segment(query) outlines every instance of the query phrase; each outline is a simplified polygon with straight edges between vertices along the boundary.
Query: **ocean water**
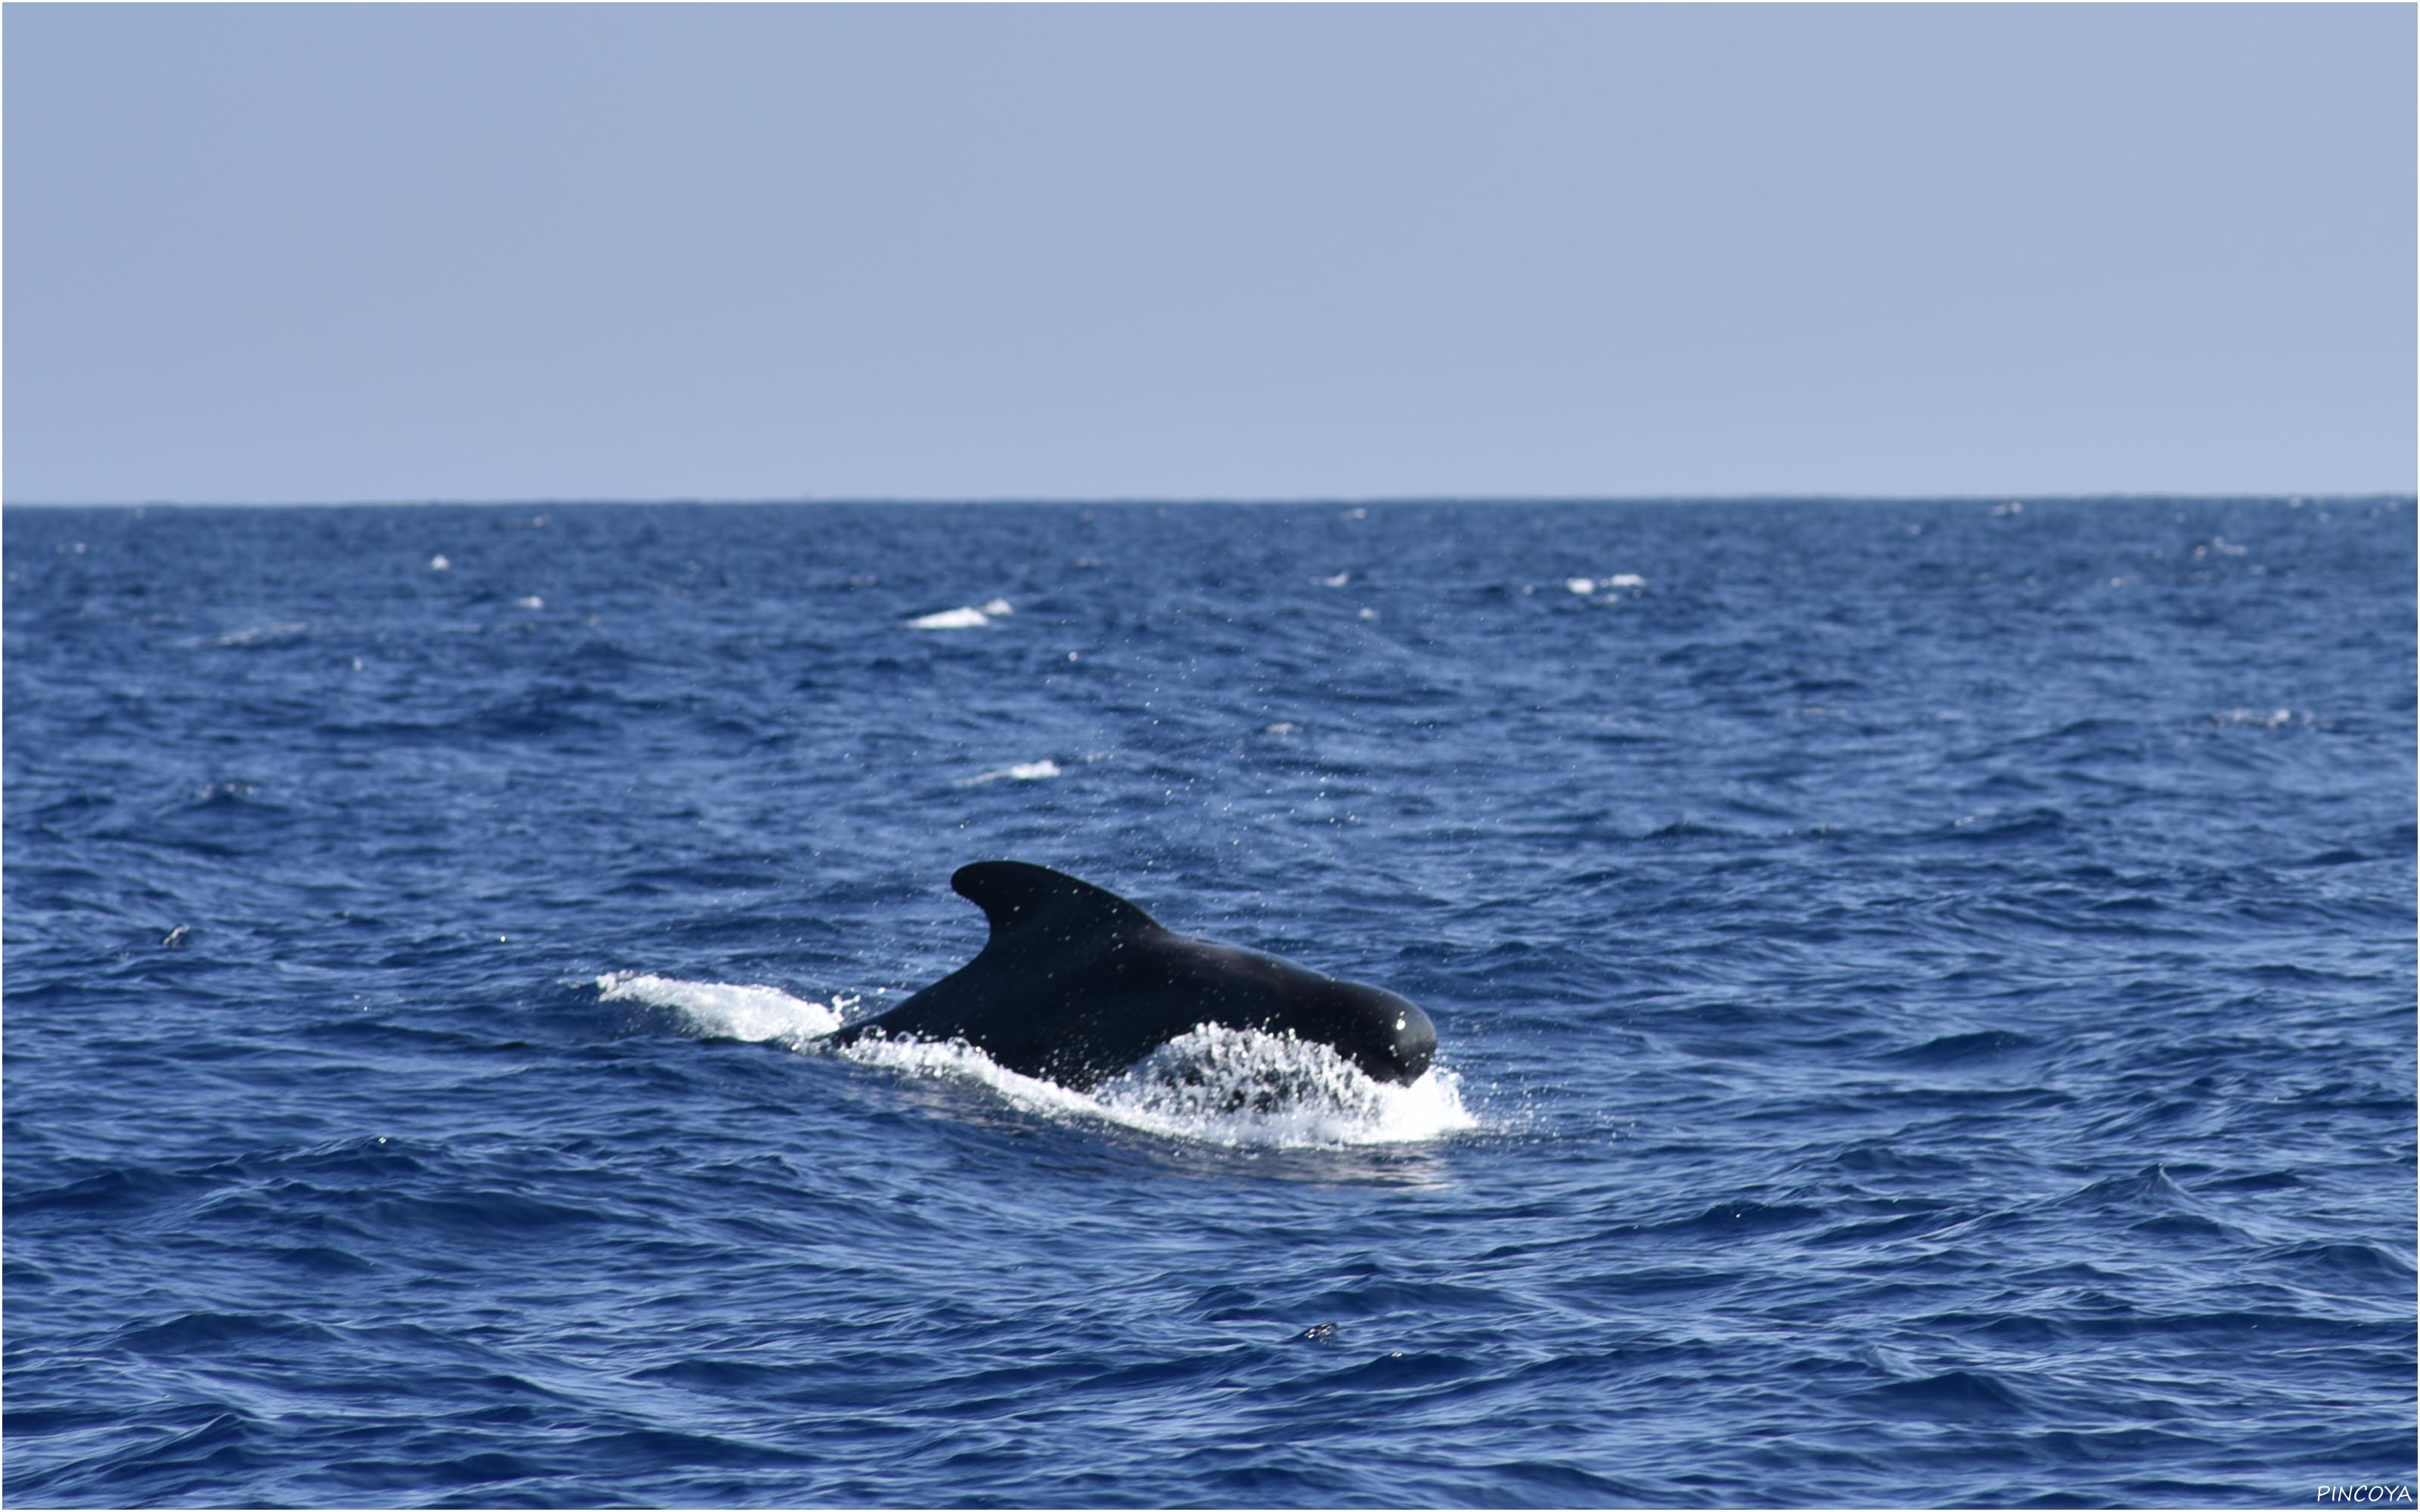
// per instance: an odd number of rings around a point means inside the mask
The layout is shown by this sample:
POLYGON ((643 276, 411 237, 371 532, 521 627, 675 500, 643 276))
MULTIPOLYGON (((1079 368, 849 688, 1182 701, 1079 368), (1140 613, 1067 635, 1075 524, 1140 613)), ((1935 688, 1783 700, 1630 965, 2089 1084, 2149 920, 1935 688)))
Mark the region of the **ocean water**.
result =
POLYGON ((8 511, 5 519, 5 1474, 12 1504, 2293 1505, 2415 1482, 2414 506, 2393 499, 1629 504, 604 506, 8 511), (1127 895, 1167 922, 1404 993, 1438 1025, 1439 1068, 1409 1088, 1373 1087, 1314 1046, 1207 1032, 1088 1096, 1008 1074, 964 1047, 816 1042, 969 959, 985 933, 947 876, 987 856, 1049 863, 1127 895))

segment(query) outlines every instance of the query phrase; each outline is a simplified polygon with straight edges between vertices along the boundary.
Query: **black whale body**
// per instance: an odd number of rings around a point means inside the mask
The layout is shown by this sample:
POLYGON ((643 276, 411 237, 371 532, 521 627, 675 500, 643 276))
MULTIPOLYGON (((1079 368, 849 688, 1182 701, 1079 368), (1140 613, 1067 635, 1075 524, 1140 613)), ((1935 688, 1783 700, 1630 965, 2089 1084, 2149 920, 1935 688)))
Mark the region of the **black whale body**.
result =
POLYGON ((964 866, 951 877, 954 889, 985 910, 990 939, 971 963, 876 1017, 841 1028, 827 1042, 841 1046, 872 1033, 930 1041, 963 1040, 1010 1070, 1084 1091, 1125 1070, 1168 1041, 1204 1025, 1288 1035, 1331 1046, 1375 1080, 1407 1084, 1427 1071, 1435 1052, 1435 1026, 1419 1007, 1381 989, 1330 978, 1281 959, 1166 931, 1134 903, 1044 866, 992 860, 964 866))

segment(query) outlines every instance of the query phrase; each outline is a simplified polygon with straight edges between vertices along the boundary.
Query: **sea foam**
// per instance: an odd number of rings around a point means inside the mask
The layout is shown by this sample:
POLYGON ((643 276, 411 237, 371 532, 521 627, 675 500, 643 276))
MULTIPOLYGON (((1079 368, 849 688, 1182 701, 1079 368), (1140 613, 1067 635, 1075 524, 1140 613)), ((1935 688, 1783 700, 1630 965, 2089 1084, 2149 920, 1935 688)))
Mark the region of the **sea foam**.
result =
POLYGON ((961 787, 978 786, 1001 780, 1035 781, 1063 776, 1063 770, 1055 761, 1047 758, 1035 762, 1016 764, 1004 768, 986 771, 970 777, 955 779, 954 785, 961 787))
POLYGON ((854 1000, 837 996, 831 1005, 797 997, 770 986, 692 982, 645 973, 608 972, 596 980, 602 1000, 631 1001, 675 1011, 701 1036, 780 1044, 796 1049, 840 1027, 843 1009, 854 1000))
POLYGON ((846 1057, 914 1074, 978 1083, 1016 1107, 1048 1118, 1101 1120, 1161 1137, 1236 1148, 1344 1148, 1432 1140, 1479 1124, 1462 1101, 1459 1078, 1450 1070, 1435 1069, 1408 1087, 1375 1082, 1323 1043, 1207 1026, 1170 1042, 1125 1073, 1084 1093, 1006 1069, 964 1041, 937 1042, 870 1036, 843 1049, 846 1057))

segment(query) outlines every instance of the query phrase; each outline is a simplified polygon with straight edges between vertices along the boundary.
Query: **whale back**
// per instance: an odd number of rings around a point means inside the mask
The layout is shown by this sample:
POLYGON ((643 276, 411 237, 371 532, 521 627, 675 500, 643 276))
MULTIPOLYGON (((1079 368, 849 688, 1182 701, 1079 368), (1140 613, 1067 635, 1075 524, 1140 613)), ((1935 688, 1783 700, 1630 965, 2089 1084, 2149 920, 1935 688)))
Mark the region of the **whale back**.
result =
POLYGON ((1171 1040, 1202 1025, 1298 1035, 1330 1044, 1375 1078, 1406 1083, 1427 1070, 1434 1049, 1434 1027, 1417 1006, 1380 989, 1335 980, 1277 957, 1172 933, 1123 897, 1047 868, 1016 861, 985 861, 962 867, 952 876, 953 888, 985 912, 990 936, 972 961, 885 1012, 840 1028, 828 1042, 844 1046, 870 1034, 969 1043, 1005 1068, 1084 1091, 1171 1040))

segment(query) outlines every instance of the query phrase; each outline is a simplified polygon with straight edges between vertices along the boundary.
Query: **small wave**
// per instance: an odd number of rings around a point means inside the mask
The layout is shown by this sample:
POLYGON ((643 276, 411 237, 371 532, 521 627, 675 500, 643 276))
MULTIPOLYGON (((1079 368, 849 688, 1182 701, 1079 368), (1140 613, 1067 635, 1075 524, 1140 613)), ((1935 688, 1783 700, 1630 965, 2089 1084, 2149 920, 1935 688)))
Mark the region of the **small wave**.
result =
POLYGON ((2300 868, 2329 867, 2360 863, 2370 858, 2359 851, 2339 846, 2286 865, 2300 868))
POLYGON ((1948 1420, 2019 1416, 2028 1411, 2028 1399, 2002 1378, 1984 1371, 1960 1369, 1920 1379, 1893 1381, 1856 1394, 1856 1398, 1895 1416, 1948 1420))
POLYGON ((10 1196, 8 1207, 12 1221, 23 1215, 54 1211, 114 1214, 130 1211, 189 1196, 192 1189, 185 1175, 150 1167, 127 1167, 108 1170, 55 1187, 10 1196))
POLYGON ((2035 1047, 2035 1041, 2023 1035, 2008 1031, 1987 1030, 1942 1036, 1920 1044, 1883 1056, 1883 1059, 1921 1066, 1947 1066, 1992 1060, 2035 1047))
POLYGON ((955 780, 954 786, 964 787, 978 786, 1000 780, 1032 781, 1056 778, 1063 775, 1062 768, 1052 760, 1046 759, 1035 762, 1019 764, 955 780))
POLYGON ((240 780, 227 780, 208 783, 194 792, 186 807, 196 809, 220 809, 244 807, 258 795, 256 784, 240 780))
POLYGON ((1988 815, 1967 814, 1952 822, 1947 827, 1924 838, 1930 841, 1994 845, 2036 840, 2061 831, 2066 825, 2065 814, 2053 808, 2036 808, 2013 812, 1988 815))
POLYGON ((2222 728, 2245 728, 2276 729, 2285 728, 2294 723, 2296 717, 2292 709, 2283 708, 2266 711, 2239 707, 2224 711, 2213 717, 2212 722, 2222 728))
POLYGON ((1575 595, 1588 596, 1601 592, 1614 593, 1623 590, 1643 590, 1647 582, 1640 574, 1620 573, 1598 579, 1580 577, 1566 578, 1564 584, 1567 591, 1575 595))
POLYGON ((1234 1148, 1335 1148, 1424 1141, 1478 1125, 1461 1099, 1459 1077, 1440 1067, 1406 1088, 1374 1082, 1323 1043, 1207 1026, 1169 1042, 1126 1073, 1086 1094, 1007 1070, 964 1041, 936 1042, 869 1036, 845 1048, 848 1057, 922 1075, 945 1076, 981 1083, 1020 1109, 1054 1118, 1100 1119, 1157 1136, 1234 1148))
POLYGON ((2336 1242, 2308 1241, 2272 1249, 2260 1258, 2298 1269, 2351 1279, 2407 1287, 2416 1271, 2412 1260, 2382 1245, 2350 1241, 2336 1242))
POLYGON ((226 1312, 207 1309, 183 1313, 164 1320, 127 1326, 115 1340, 120 1347, 146 1354, 224 1351, 230 1346, 255 1343, 266 1339, 292 1339, 310 1344, 323 1344, 334 1337, 330 1331, 316 1323, 276 1312, 226 1312))
POLYGON ((979 607, 963 607, 933 612, 908 620, 906 625, 910 628, 936 630, 976 628, 987 625, 997 619, 1007 617, 1015 611, 1006 599, 995 598, 979 607))
POLYGON ((768 986, 691 982, 638 972, 609 972, 596 980, 601 1000, 635 1002, 675 1011, 691 1030, 705 1037, 774 1043, 796 1049, 838 1028, 847 1000, 837 998, 831 1006, 803 999, 768 986))
POLYGON ((209 644, 222 648, 234 648, 285 644, 301 639, 309 633, 311 626, 305 622, 275 622, 222 634, 212 639, 209 644))
POLYGON ((380 1270, 379 1263, 347 1249, 332 1245, 311 1244, 266 1251, 268 1257, 315 1274, 333 1275, 369 1273, 380 1270))
POLYGON ((1694 1217, 1646 1227, 1643 1231, 1672 1238, 1716 1236, 1732 1241, 1754 1235, 1803 1229, 1824 1222, 1828 1214, 1823 1208, 1801 1204, 1765 1204, 1745 1199, 1718 1203, 1694 1217))
POLYGON ((2130 1175, 2108 1177, 2088 1184, 2048 1204, 2055 1208, 2075 1207, 2165 1211, 2190 1207, 2191 1197, 2169 1177, 2164 1165, 2154 1164, 2130 1175))
POLYGON ((1667 824, 1648 833, 1642 840, 1669 842, 1689 840, 1728 840, 1739 838, 1735 832, 1722 827, 1684 819, 1667 824))

